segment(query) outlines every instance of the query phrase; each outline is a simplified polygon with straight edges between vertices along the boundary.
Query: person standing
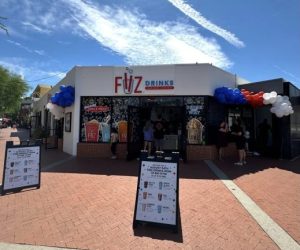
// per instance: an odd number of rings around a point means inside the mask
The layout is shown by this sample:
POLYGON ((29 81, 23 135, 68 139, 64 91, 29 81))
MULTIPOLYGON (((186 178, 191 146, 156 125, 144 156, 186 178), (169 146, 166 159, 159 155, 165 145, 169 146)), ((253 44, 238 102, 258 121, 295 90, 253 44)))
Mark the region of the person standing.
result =
POLYGON ((157 120, 154 125, 154 135, 156 151, 162 151, 163 147, 164 131, 164 125, 162 121, 161 116, 159 115, 157 120))
POLYGON ((218 139, 217 144, 219 160, 222 160, 223 158, 223 152, 224 148, 227 147, 228 143, 228 126, 226 122, 224 120, 222 123, 221 121, 218 131, 218 139))
POLYGON ((235 137, 236 146, 237 148, 239 157, 239 161, 234 164, 237 165, 241 166, 246 164, 246 155, 245 146, 246 140, 245 138, 243 129, 241 125, 241 121, 238 121, 237 126, 236 126, 234 131, 232 131, 232 133, 235 137))
POLYGON ((148 156, 150 156, 152 148, 153 136, 154 138, 154 132, 151 121, 149 120, 148 120, 145 125, 143 129, 144 139, 144 150, 147 150, 148 152, 148 156))
POLYGON ((111 159, 116 159, 116 154, 118 139, 118 133, 116 128, 112 128, 111 133, 111 151, 112 155, 111 159))

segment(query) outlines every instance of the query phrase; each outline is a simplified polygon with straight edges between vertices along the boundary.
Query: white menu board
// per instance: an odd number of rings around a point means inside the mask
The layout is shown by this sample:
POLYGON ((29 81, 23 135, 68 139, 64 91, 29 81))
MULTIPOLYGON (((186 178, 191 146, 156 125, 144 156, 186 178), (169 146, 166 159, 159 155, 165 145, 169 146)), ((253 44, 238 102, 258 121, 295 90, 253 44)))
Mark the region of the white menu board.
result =
POLYGON ((177 163, 171 162, 141 161, 140 184, 138 192, 136 212, 136 220, 166 224, 172 225, 176 225, 177 183, 177 163))
POLYGON ((6 159, 4 168, 3 185, 3 191, 7 190, 20 188, 24 187, 29 186, 39 185, 40 181, 40 146, 31 146, 29 147, 17 147, 7 148, 6 155, 6 159))

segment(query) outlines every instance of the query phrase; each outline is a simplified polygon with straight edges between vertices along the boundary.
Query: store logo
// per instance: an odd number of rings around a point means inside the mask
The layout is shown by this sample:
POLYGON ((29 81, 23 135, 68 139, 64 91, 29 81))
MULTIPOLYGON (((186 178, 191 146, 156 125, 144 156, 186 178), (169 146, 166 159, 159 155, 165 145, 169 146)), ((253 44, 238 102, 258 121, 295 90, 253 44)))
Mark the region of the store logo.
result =
POLYGON ((174 89, 174 81, 172 80, 146 80, 145 83, 145 89, 148 90, 170 90, 174 89))
POLYGON ((134 93, 135 94, 142 93, 141 89, 140 88, 143 77, 141 76, 133 76, 133 70, 128 68, 126 68, 126 71, 123 76, 116 76, 115 79, 115 94, 118 94, 120 88, 122 89, 124 94, 130 94, 134 93))

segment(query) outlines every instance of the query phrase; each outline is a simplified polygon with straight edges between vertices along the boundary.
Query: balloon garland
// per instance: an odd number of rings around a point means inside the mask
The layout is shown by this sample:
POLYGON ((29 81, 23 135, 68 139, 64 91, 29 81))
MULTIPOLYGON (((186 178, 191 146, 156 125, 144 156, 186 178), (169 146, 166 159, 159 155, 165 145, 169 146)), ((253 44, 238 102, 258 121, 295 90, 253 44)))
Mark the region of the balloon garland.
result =
POLYGON ((225 87, 221 87, 216 89, 215 88, 214 96, 220 103, 225 104, 246 104, 247 102, 245 98, 239 89, 236 88, 234 89, 229 88, 225 87))
POLYGON ((73 86, 67 86, 61 85, 60 88, 60 92, 55 93, 55 95, 51 97, 51 101, 52 103, 62 107, 66 107, 71 106, 74 102, 74 100, 75 90, 73 86))
POLYGON ((257 93, 251 92, 247 90, 243 89, 241 89, 241 91, 244 96, 249 104, 254 108, 259 107, 264 105, 263 100, 263 96, 264 92, 262 91, 261 91, 257 93))
POLYGON ((261 91, 257 93, 251 92, 245 89, 238 90, 237 88, 233 89, 226 87, 222 87, 215 89, 214 96, 220 103, 225 104, 234 104, 238 105, 249 104, 254 108, 260 107, 264 105, 272 104, 270 111, 280 118, 284 116, 287 116, 294 113, 291 103, 288 96, 283 96, 279 95, 274 91, 269 93, 265 93, 261 91))
POLYGON ((67 86, 61 85, 60 88, 60 92, 55 93, 50 99, 52 101, 48 103, 46 107, 54 115, 55 119, 59 120, 60 119, 64 116, 64 108, 70 106, 74 103, 75 97, 75 88, 72 86, 67 86))
POLYGON ((264 100, 264 104, 272 104, 272 108, 269 110, 273 113, 278 117, 280 118, 284 116, 287 116, 294 113, 294 111, 291 105, 291 103, 288 96, 286 96, 276 95, 278 94, 274 91, 273 91, 269 93, 265 93, 263 96, 264 100))

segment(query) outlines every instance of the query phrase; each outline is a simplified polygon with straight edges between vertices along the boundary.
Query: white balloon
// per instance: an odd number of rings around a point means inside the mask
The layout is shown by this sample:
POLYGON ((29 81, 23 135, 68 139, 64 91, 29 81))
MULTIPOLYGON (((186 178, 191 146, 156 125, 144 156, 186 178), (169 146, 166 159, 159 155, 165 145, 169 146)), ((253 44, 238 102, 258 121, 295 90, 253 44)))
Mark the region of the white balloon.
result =
POLYGON ((289 107, 287 103, 283 102, 282 104, 281 102, 280 109, 284 110, 288 110, 288 106, 289 107))
POLYGON ((276 103, 280 103, 284 100, 283 99, 281 95, 277 95, 276 99, 276 103))
POLYGON ((278 94, 274 91, 273 91, 269 93, 264 93, 263 98, 264 99, 263 103, 266 104, 272 104, 272 108, 269 110, 273 113, 278 117, 280 118, 285 115, 286 116, 294 113, 294 111, 291 105, 291 103, 288 96, 286 96, 276 95, 278 94))
POLYGON ((264 93, 263 95, 263 99, 266 100, 267 100, 272 96, 268 93, 264 93))
POLYGON ((49 103, 47 105, 47 109, 49 106, 49 112, 50 110, 51 114, 53 114, 55 119, 57 120, 61 119, 64 115, 64 109, 61 107, 55 104, 49 103))
POLYGON ((49 102, 48 104, 47 102, 46 108, 50 110, 53 109, 53 104, 49 102))
POLYGON ((281 98, 285 101, 288 101, 289 99, 289 97, 288 96, 284 96, 281 98))
POLYGON ((287 101, 285 102, 290 106, 291 106, 291 102, 289 100, 287 101))
POLYGON ((276 99, 276 96, 271 96, 269 100, 270 104, 271 104, 275 103, 276 99))
POLYGON ((277 92, 273 91, 270 93, 271 97, 276 97, 277 96, 277 92))
POLYGON ((279 111, 275 113, 277 117, 281 118, 282 116, 283 118, 283 112, 279 111))

